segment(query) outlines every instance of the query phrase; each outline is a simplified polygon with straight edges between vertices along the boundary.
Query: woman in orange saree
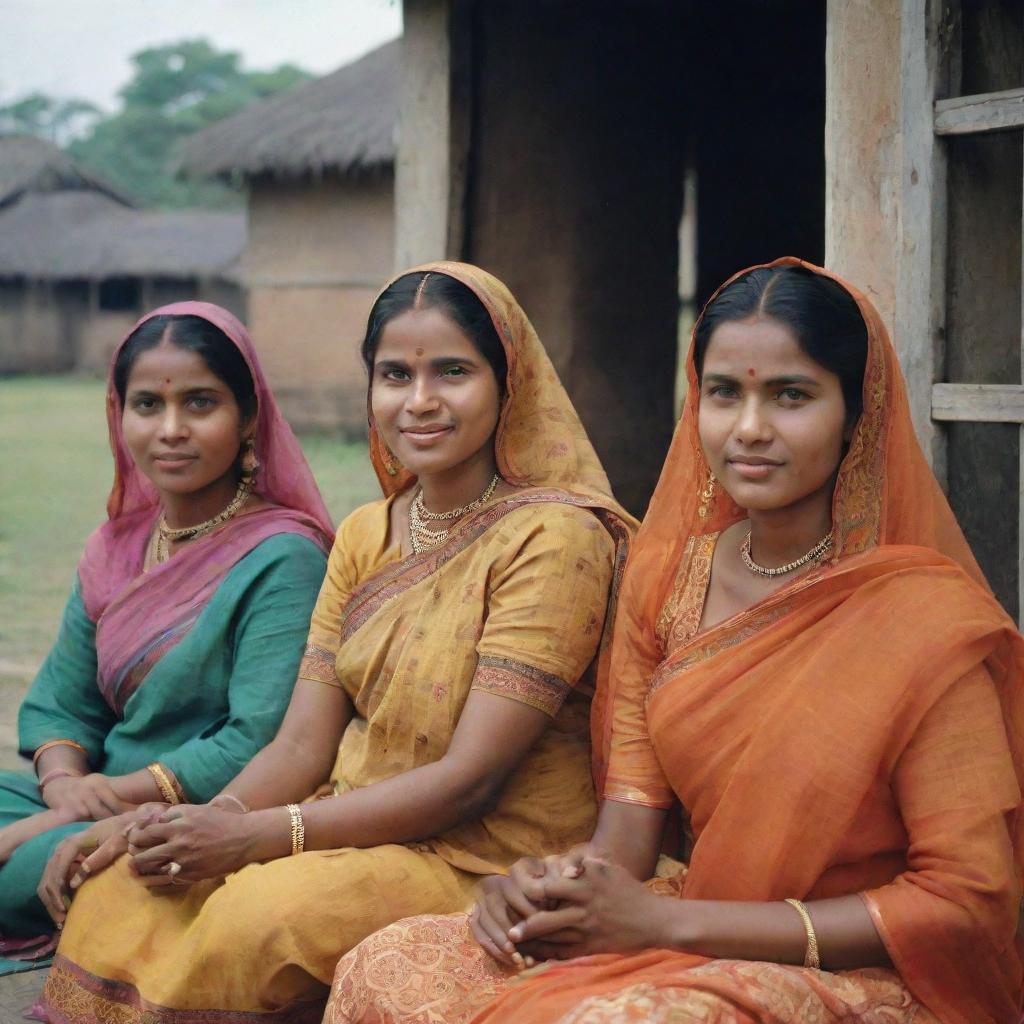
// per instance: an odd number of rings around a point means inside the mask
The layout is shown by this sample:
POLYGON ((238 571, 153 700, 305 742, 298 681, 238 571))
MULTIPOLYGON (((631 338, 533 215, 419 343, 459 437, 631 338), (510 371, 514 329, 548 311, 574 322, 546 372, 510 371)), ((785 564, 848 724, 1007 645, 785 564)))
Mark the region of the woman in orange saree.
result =
POLYGON ((989 591, 914 437, 897 359, 876 310, 859 292, 820 269, 789 258, 736 276, 712 299, 695 330, 687 404, 626 574, 615 635, 601 820, 592 843, 568 857, 516 864, 508 876, 488 879, 473 917, 422 918, 401 922, 368 939, 340 962, 326 1022, 602 1023, 632 1020, 742 1024, 812 1021, 818 1024, 1011 1024, 1020 1020, 1022 971, 1017 929, 1020 896, 1024 643, 989 591), (851 373, 826 371, 788 317, 778 284, 784 276, 815 277, 837 313, 855 303, 867 337, 861 389, 842 388, 846 419, 804 421, 851 373), (675 804, 685 807, 691 843, 685 869, 662 858, 653 881, 662 825, 675 804), (753 287, 757 301, 731 320, 718 305, 753 287), (550 961, 517 975, 509 963, 516 953, 550 961), (787 354, 765 332, 781 327, 800 348, 787 354))

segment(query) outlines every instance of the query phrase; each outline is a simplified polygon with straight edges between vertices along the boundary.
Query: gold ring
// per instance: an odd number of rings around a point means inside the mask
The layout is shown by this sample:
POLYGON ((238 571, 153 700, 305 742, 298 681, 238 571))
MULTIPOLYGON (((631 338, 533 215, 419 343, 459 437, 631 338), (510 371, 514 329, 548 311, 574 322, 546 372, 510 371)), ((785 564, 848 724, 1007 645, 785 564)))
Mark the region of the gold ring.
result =
POLYGON ((183 867, 177 861, 170 861, 165 867, 165 871, 172 879, 180 873, 183 867))

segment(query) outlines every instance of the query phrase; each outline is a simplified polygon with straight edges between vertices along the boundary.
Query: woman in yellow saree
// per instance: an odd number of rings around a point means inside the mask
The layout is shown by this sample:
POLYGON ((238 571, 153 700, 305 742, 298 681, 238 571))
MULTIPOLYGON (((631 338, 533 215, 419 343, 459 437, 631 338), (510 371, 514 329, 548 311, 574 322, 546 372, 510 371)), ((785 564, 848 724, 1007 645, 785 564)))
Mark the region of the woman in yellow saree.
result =
POLYGON ((363 349, 370 373, 371 455, 386 497, 353 513, 339 528, 291 706, 277 738, 226 788, 218 806, 176 808, 106 844, 128 843, 132 856, 97 874, 112 852, 105 845, 84 863, 93 876, 75 896, 43 1000, 51 1020, 60 1022, 317 1021, 338 956, 374 930, 411 913, 452 911, 465 907, 478 876, 504 870, 523 855, 552 853, 587 838, 596 817, 589 756, 589 695, 604 682, 608 598, 623 565, 632 520, 617 505, 581 425, 524 313, 501 283, 473 266, 431 264, 397 278, 377 297, 363 349))
POLYGON ((1018 1024, 1023 974, 1017 929, 1022 865, 1021 803, 1024 643, 989 592, 914 437, 897 360, 877 313, 861 294, 821 269, 786 258, 737 276, 712 299, 695 331, 686 408, 626 574, 613 648, 608 762, 599 827, 591 844, 565 857, 519 863, 508 876, 485 880, 473 917, 418 918, 384 929, 341 960, 325 1022, 334 1023, 609 1024, 630 1021, 717 1024, 1018 1024), (685 808, 691 840, 686 868, 658 856, 663 823, 676 804, 685 808), (512 953, 550 961, 516 976, 512 953), (818 291, 817 318, 802 317, 803 297, 818 291), (849 340, 860 333, 859 369, 849 340))

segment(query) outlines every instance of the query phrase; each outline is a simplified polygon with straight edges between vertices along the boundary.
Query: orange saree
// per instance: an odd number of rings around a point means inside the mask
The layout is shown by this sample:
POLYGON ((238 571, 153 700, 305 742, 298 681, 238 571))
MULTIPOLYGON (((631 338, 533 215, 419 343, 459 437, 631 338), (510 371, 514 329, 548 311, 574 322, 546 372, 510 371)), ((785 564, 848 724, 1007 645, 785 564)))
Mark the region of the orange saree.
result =
POLYGON ((720 961, 665 949, 547 964, 513 979, 472 948, 461 919, 404 922, 369 940, 340 963, 328 1021, 467 1021, 489 995, 498 997, 472 1019, 478 1024, 640 1020, 742 1024, 814 1021, 818 1024, 1016 1024, 1021 1014, 1022 965, 1017 936, 1022 847, 1020 807, 1024 740, 1024 642, 989 592, 914 437, 897 359, 875 309, 844 283, 858 303, 870 332, 863 412, 839 473, 833 501, 834 548, 830 560, 741 614, 697 633, 715 538, 744 515, 710 479, 697 436, 695 370, 689 364, 690 395, 649 512, 627 568, 612 652, 611 709, 601 741, 604 798, 662 807, 683 804, 694 839, 689 864, 669 888, 681 899, 777 901, 861 894, 895 968, 832 972, 756 962, 720 961), (418 963, 422 1000, 411 999, 408 963, 418 963))

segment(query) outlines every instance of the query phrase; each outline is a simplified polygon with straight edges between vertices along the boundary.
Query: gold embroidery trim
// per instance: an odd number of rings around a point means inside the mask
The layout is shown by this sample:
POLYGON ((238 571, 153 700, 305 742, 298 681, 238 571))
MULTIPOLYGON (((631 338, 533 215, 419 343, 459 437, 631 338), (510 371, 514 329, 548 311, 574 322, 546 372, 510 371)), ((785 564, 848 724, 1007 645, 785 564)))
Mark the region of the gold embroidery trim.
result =
POLYGON ((551 717, 556 715, 570 692, 571 686, 555 675, 518 661, 501 657, 484 655, 480 657, 471 688, 504 696, 536 708, 551 717))
POLYGON ((656 626, 656 635, 663 651, 667 653, 692 639, 698 631, 703 613, 714 553, 719 535, 717 532, 691 538, 684 553, 672 590, 661 611, 656 626))
POLYGON ((335 667, 336 659, 336 653, 328 649, 309 642, 306 647, 300 666, 298 674, 299 678, 321 682, 333 686, 339 686, 335 667))

